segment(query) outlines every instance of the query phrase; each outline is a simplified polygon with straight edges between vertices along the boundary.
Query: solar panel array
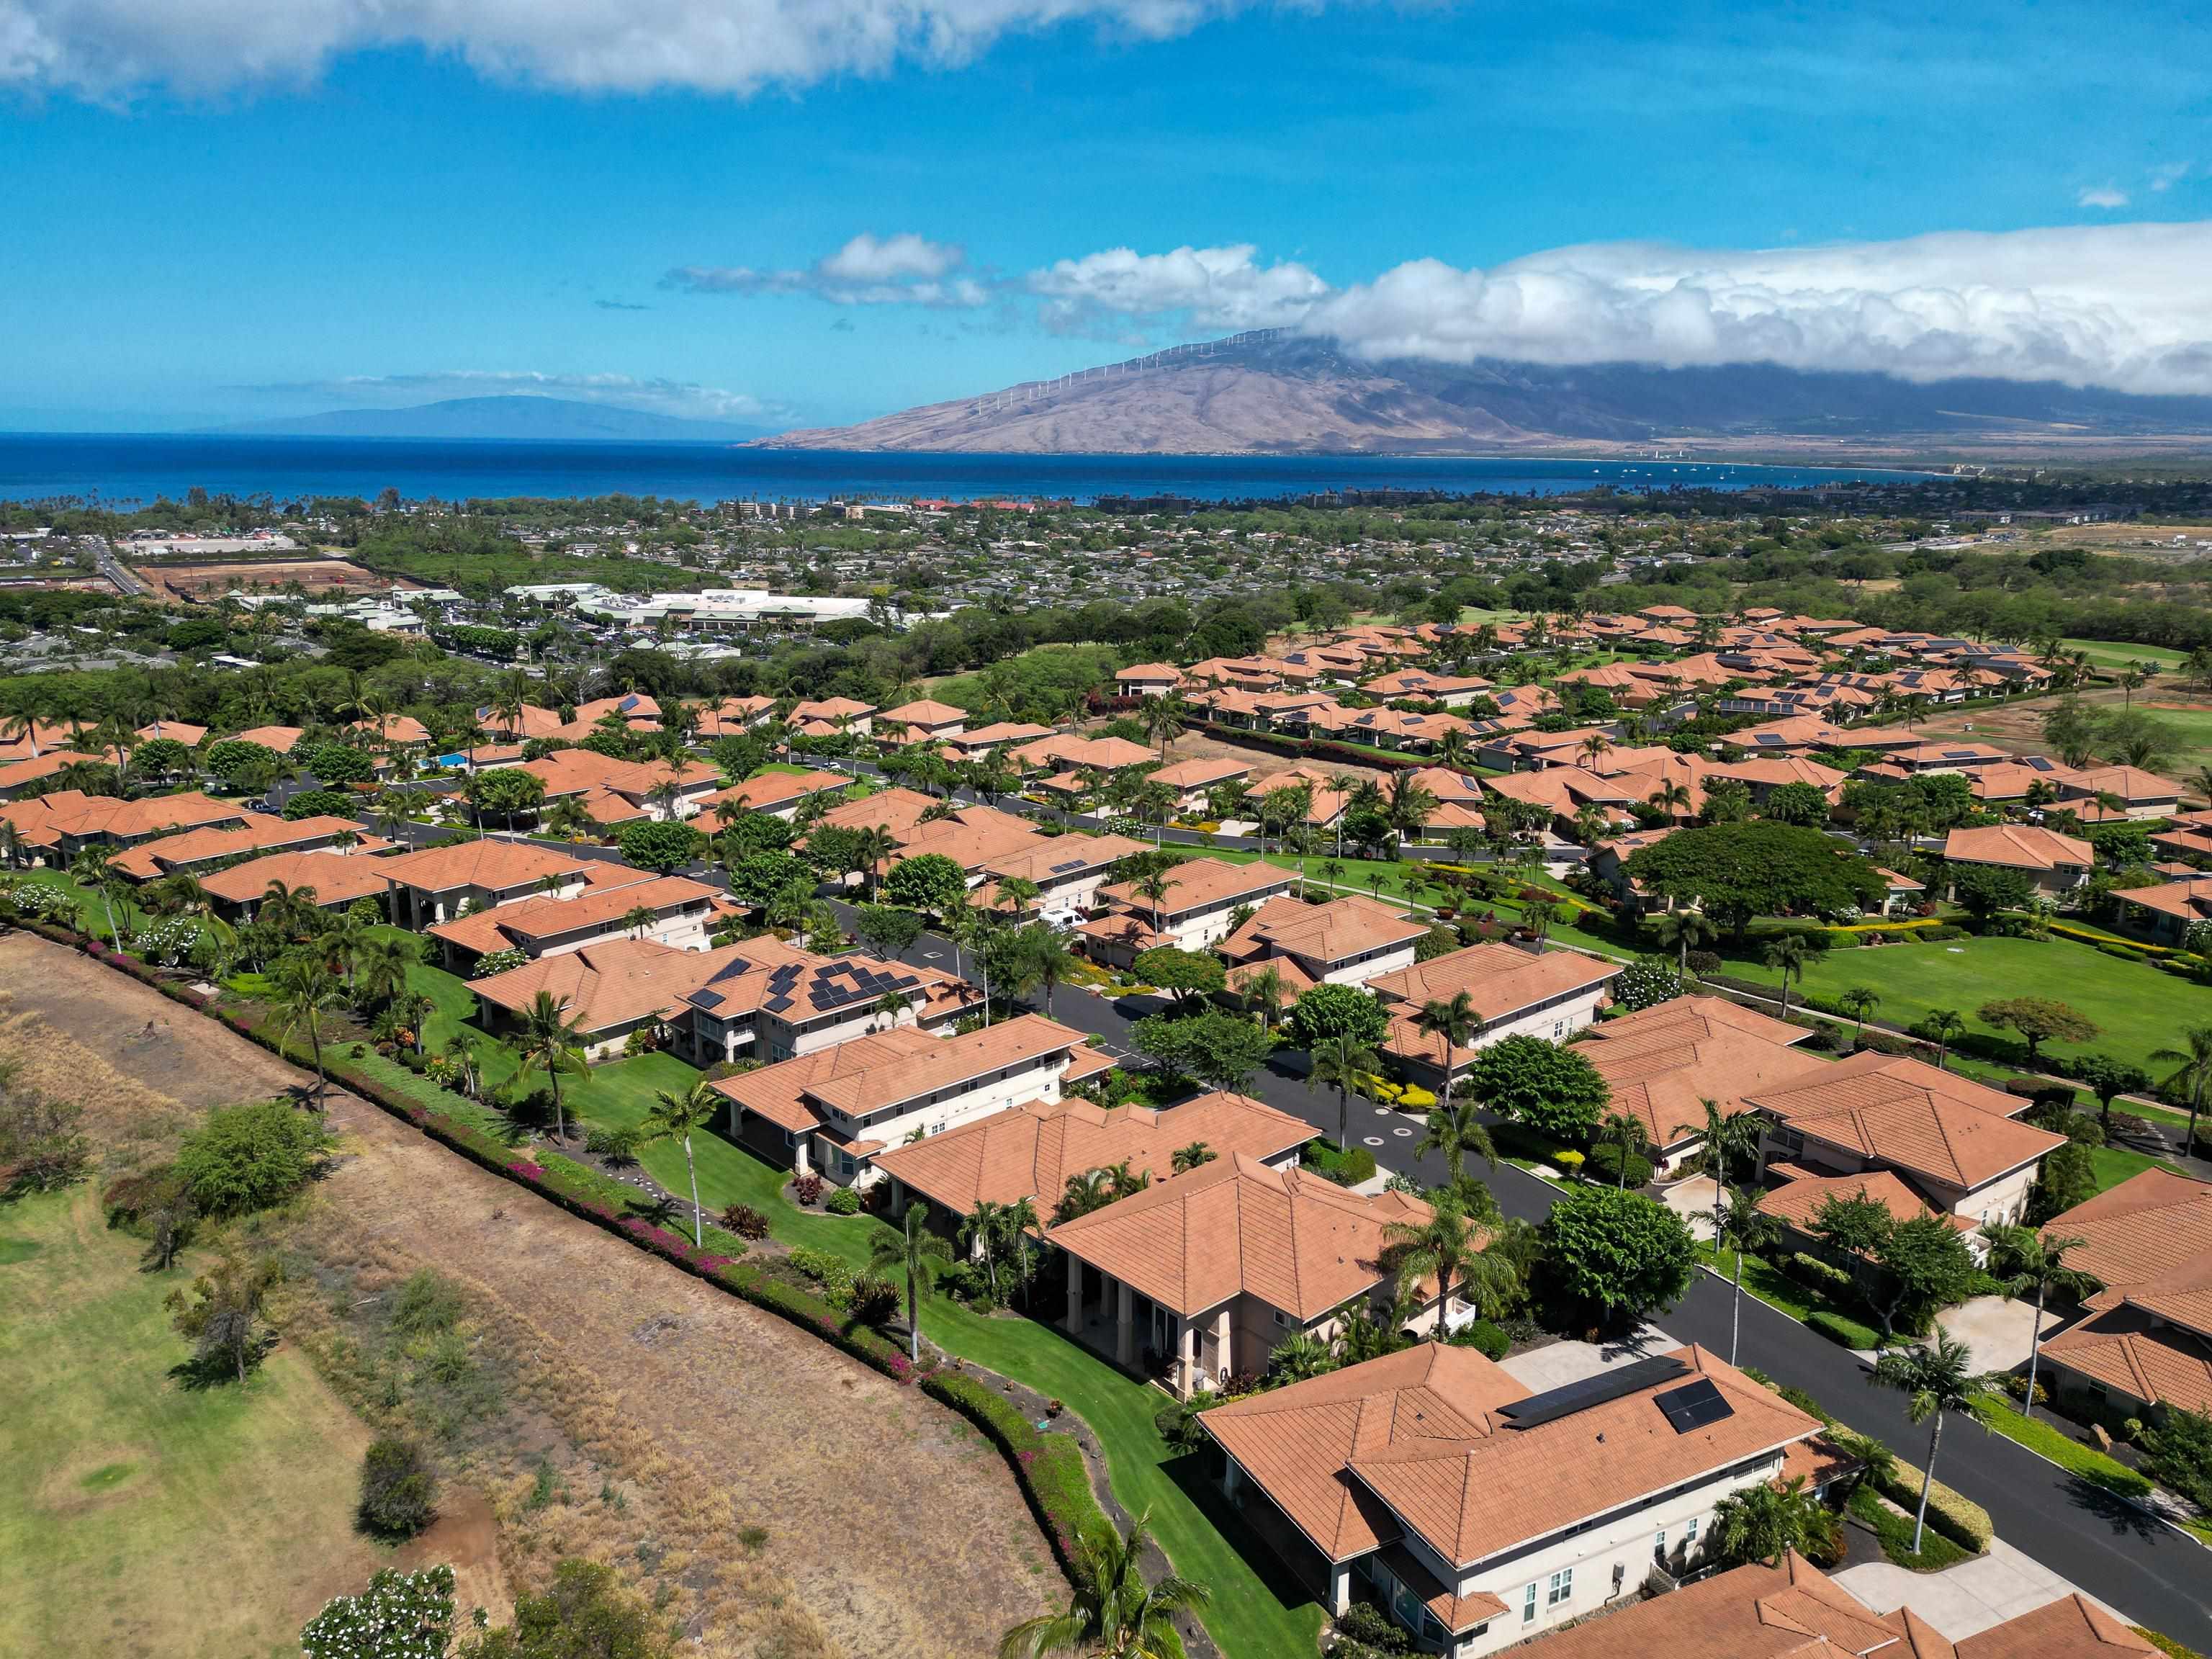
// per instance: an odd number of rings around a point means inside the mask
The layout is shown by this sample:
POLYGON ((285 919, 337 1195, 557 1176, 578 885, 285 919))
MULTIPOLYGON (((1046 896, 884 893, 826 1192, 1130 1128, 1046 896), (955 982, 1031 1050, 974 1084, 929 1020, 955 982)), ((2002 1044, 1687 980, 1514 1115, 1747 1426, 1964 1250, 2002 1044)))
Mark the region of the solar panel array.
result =
POLYGON ((1568 1416, 1687 1373, 1687 1365, 1677 1358, 1662 1356, 1612 1367, 1590 1377, 1498 1407, 1497 1411, 1518 1428, 1531 1428, 1568 1416))
POLYGON ((1654 1401, 1679 1436, 1733 1416, 1732 1406, 1710 1379, 1700 1377, 1686 1385, 1656 1396, 1654 1401))

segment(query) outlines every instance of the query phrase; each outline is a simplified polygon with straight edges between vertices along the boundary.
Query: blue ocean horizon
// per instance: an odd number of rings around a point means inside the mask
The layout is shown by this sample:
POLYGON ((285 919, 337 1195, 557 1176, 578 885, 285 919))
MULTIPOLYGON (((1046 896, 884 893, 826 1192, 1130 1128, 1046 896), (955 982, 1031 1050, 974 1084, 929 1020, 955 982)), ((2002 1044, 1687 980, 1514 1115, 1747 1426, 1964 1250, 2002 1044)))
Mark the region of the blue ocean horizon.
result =
POLYGON ((0 498, 24 501, 94 498, 116 507, 183 497, 190 489, 287 502, 318 496, 374 498, 388 487, 411 501, 623 495, 694 501, 1019 498, 1092 501, 1103 495, 1173 495, 1210 501, 1280 498, 1350 489, 1555 495, 1610 485, 1626 489, 1796 488, 1852 481, 1907 482, 1932 475, 1901 470, 1552 458, 1313 457, 964 454, 757 449, 725 444, 249 436, 229 434, 0 433, 0 498))

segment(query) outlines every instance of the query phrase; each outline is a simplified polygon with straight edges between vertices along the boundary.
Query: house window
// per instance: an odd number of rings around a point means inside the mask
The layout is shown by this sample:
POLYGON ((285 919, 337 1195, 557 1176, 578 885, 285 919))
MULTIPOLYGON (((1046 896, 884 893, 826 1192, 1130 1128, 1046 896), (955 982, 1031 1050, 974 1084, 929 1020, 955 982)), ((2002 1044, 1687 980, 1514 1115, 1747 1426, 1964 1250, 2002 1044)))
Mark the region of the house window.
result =
POLYGON ((1663 1560, 1666 1557, 1668 1533, 1663 1528, 1657 1530, 1655 1537, 1653 1552, 1655 1559, 1663 1560))
POLYGON ((1533 1582, 1525 1588, 1523 1601, 1522 1621, 1523 1625, 1534 1621, 1537 1613, 1539 1585, 1533 1582))
POLYGON ((1684 1541, 1686 1548, 1694 1546, 1697 1542, 1698 1531, 1698 1522, 1697 1518, 1692 1518, 1686 1522, 1684 1533, 1684 1541))
POLYGON ((1558 1607, 1571 1600, 1572 1594, 1573 1568, 1568 1567, 1553 1573, 1549 1577, 1547 1601, 1547 1608, 1558 1607))

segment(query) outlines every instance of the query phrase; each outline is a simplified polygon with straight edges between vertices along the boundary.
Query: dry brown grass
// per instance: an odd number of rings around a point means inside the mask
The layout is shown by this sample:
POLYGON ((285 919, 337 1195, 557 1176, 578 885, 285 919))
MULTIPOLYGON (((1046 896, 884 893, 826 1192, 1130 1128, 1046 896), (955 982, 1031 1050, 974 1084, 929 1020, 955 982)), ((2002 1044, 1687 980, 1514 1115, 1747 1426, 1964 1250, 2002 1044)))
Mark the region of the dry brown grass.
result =
POLYGON ((133 566, 132 574, 149 584, 157 602, 173 605, 210 602, 234 591, 271 592, 295 582, 312 594, 337 592, 362 595, 397 586, 415 586, 401 579, 379 576, 349 561, 332 559, 133 566))

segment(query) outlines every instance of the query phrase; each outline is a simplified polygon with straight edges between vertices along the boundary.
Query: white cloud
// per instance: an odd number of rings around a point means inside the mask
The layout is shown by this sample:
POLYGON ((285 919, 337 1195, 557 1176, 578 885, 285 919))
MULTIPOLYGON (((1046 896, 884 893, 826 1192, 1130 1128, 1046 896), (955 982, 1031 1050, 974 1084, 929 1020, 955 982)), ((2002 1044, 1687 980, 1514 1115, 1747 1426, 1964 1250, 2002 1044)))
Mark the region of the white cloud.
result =
POLYGON ((757 270, 748 267, 683 267, 667 272, 661 286, 700 294, 770 295, 807 294, 838 305, 914 304, 943 308, 967 308, 988 304, 989 295, 983 283, 963 273, 966 255, 957 245, 934 242, 909 232, 881 238, 863 232, 833 253, 803 269, 757 270))
POLYGON ((2190 174, 2195 164, 2188 160, 2163 165, 2153 169, 2150 176, 2149 189, 2154 192, 2165 192, 2190 174))
POLYGON ((1060 261, 1029 275, 1027 289, 1044 301, 1042 314, 1047 326, 1063 331, 1087 327, 1103 319, 1186 317, 1194 328, 1242 330, 1292 323, 1331 291, 1326 283, 1304 265, 1291 261, 1263 266, 1255 262, 1253 245, 1182 248, 1148 256, 1123 246, 1060 261))
POLYGON ((511 395, 538 395, 649 411, 684 418, 742 422, 780 419, 784 411, 750 395, 695 383, 616 374, 558 374, 526 371, 446 370, 290 383, 255 388, 295 398, 303 393, 336 399, 353 407, 400 407, 448 398, 511 395))
POLYGON ((314 79, 334 58, 350 52, 407 44, 458 57, 487 76, 572 89, 629 92, 670 87, 743 95, 770 85, 803 86, 837 74, 880 75, 903 61, 942 67, 966 62, 1002 35, 1085 20, 1138 36, 1167 38, 1237 7, 1242 0, 0 0, 0 81, 109 99, 158 85, 194 94, 314 79))
POLYGON ((2128 193, 2113 185, 2108 185, 2083 188, 2077 193, 2077 204, 2084 208, 2105 210, 2115 210, 2125 207, 2130 200, 2128 193))
POLYGON ((1419 259, 1336 294, 1307 311, 1301 325, 1370 358, 1411 357, 1462 362, 1485 358, 1573 363, 1628 361, 1673 366, 1765 362, 1810 370, 1881 371, 1918 380, 1969 375, 2062 381, 2146 393, 2212 393, 2212 288, 2202 276, 2212 262, 2212 223, 2139 224, 1987 233, 1945 233, 1889 242, 1753 251, 1701 251, 1640 243, 1589 245, 1538 253, 1482 271, 1419 259))

